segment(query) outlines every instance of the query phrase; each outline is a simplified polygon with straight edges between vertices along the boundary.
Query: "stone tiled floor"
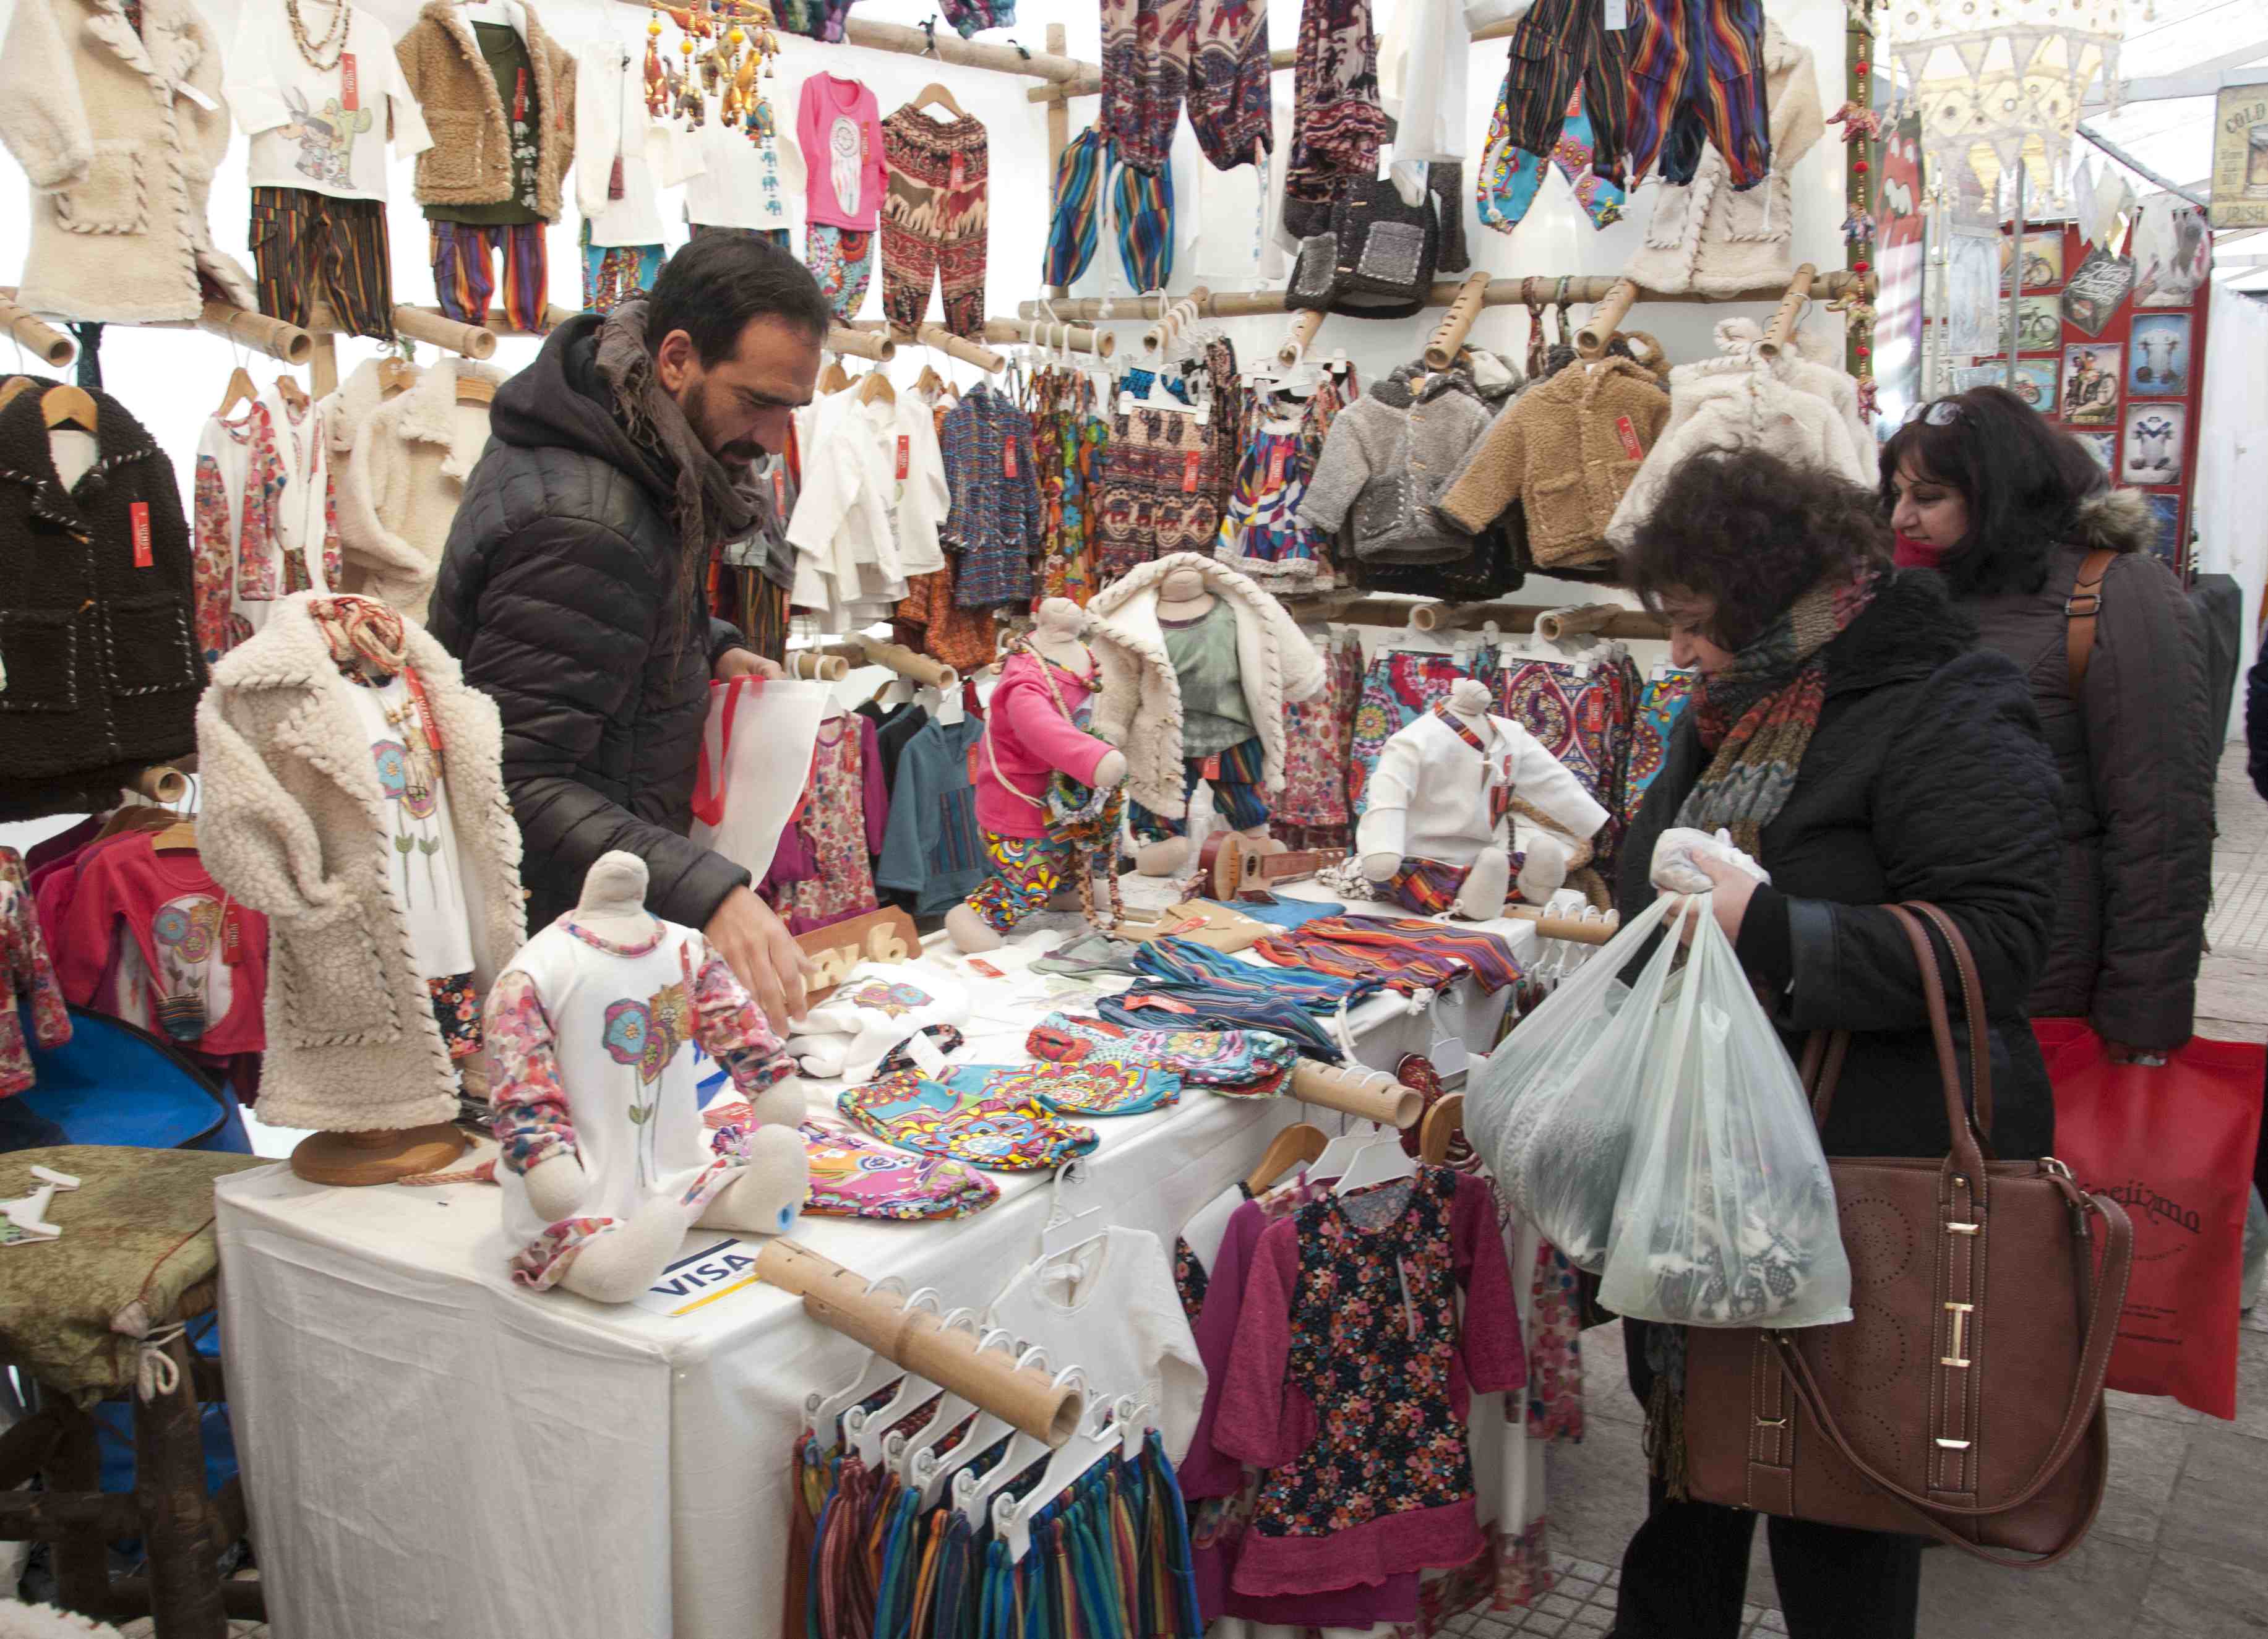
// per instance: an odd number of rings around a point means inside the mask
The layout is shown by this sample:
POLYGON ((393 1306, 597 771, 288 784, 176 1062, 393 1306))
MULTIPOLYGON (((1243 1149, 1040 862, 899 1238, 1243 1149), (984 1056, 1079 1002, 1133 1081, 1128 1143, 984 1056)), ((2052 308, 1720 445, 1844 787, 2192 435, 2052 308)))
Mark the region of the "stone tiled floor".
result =
MULTIPOLYGON (((2268 1633, 2268 1302, 2242 1333, 2238 1417, 2225 1424, 2166 1400, 2111 1396, 2112 1474, 2101 1515, 2087 1542, 2063 1563, 2036 1573, 2000 1570, 1945 1550, 1926 1555, 1919 1634, 1926 1639, 2260 1639, 2268 1633)), ((1457 1639, 1590 1639, 1611 1629, 1620 1556, 1645 1508, 1641 1412, 1625 1385, 1618 1327, 1588 1333, 1583 1341, 1590 1429, 1581 1445, 1554 1447, 1550 1455, 1550 1511, 1557 1585, 1528 1610, 1469 1614, 1451 1625, 1457 1639)), ((2231 747, 2221 770, 2213 910, 2198 1000, 2200 1033, 2225 1039, 2268 1040, 2268 811, 2245 782, 2241 747, 2231 747)), ((1785 1633, 1761 1530, 1752 1561, 1744 1638, 1785 1633)), ((230 1639, 266 1635, 262 1626, 234 1623, 230 1639)), ((127 1627, 128 1639, 148 1639, 149 1623, 127 1627)))

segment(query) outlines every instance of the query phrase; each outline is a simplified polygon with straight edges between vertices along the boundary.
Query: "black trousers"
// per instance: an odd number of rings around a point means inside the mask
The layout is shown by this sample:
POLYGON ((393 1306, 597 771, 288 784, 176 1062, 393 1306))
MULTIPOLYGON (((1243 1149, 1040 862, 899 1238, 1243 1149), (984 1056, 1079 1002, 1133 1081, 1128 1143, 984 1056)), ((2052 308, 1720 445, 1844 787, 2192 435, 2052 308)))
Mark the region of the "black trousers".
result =
MULTIPOLYGON (((1668 1501, 1659 1480, 1649 1482, 1649 1515, 1624 1551, 1615 1634, 1617 1639, 1739 1639, 1756 1513, 1710 1503, 1668 1501)), ((1915 1538, 1770 1517, 1766 1525, 1774 1575, 1790 1639, 1915 1639, 1923 1543, 1915 1538)), ((1654 1377, 1646 1360, 1646 1322, 1624 1321, 1631 1387, 1644 1405, 1654 1377)))

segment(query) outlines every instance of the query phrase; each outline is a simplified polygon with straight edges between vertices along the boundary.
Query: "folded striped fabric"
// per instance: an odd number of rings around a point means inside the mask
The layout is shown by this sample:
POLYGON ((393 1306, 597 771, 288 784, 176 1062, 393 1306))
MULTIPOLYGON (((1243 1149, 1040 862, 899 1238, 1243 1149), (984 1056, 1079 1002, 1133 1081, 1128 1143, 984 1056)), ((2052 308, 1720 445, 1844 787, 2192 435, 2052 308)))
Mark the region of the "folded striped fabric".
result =
POLYGON ((1136 962, 1147 977, 1121 996, 1102 998, 1096 1010, 1108 1021, 1138 1029, 1258 1030, 1291 1039, 1307 1055, 1334 1063, 1344 1057, 1339 1044, 1317 1020, 1358 1005, 1383 987, 1377 978, 1351 978, 1288 968, 1263 968, 1176 937, 1145 943, 1136 962))
POLYGON ((1440 989, 1470 972, 1488 994, 1520 980, 1522 972, 1499 934, 1426 920, 1345 915, 1310 921, 1298 929, 1262 940, 1253 948, 1267 960, 1287 966, 1350 977, 1383 973, 1386 985, 1406 993, 1440 989))
POLYGON ((1056 1012, 1032 1029, 1026 1047, 1036 1057, 1062 1064, 1085 1066, 1121 1063, 1160 1069, 1176 1074, 1186 1083, 1210 1086, 1226 1097, 1273 1096, 1299 1060, 1293 1041, 1260 1031, 1199 1031, 1129 1028, 1101 1019, 1056 1012))

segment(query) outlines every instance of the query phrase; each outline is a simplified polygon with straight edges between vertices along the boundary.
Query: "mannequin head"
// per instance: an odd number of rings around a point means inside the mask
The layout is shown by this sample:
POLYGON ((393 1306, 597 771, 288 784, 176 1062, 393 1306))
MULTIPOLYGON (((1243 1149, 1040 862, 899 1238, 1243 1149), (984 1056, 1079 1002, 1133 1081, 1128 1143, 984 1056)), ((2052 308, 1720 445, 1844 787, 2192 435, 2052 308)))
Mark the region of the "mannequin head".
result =
POLYGON ((1081 636, 1087 617, 1080 606, 1068 598, 1048 598, 1041 605, 1035 615, 1035 634, 1043 639, 1058 643, 1072 640, 1081 636))
POLYGON ((586 874, 574 915, 575 922, 603 937, 628 940, 647 933, 653 922, 643 907, 648 882, 648 867, 639 856, 617 849, 600 856, 586 874))
POLYGON ((1195 570, 1176 570, 1164 577, 1160 584, 1160 595, 1161 601, 1168 603, 1186 603, 1207 598, 1207 588, 1203 575, 1195 570))
POLYGON ((1486 716, 1491 699, 1488 685, 1477 679, 1459 679, 1453 686, 1448 695, 1448 709, 1460 717, 1475 718, 1486 716))

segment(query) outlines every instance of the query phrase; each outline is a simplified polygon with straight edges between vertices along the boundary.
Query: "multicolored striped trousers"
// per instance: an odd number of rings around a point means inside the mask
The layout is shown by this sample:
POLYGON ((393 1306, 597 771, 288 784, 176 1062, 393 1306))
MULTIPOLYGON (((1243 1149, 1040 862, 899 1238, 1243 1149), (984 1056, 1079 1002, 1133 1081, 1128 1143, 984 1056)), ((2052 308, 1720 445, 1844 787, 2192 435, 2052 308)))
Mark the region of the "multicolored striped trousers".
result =
POLYGON ((548 255, 544 222, 519 224, 481 224, 435 220, 429 222, 431 256, 438 306, 445 316, 459 322, 484 327, 496 284, 492 258, 501 260, 503 269, 502 305, 508 322, 524 334, 541 334, 548 304, 548 255))
POLYGON ((341 199, 301 188, 256 187, 252 190, 249 236, 261 312, 295 326, 310 324, 315 301, 321 300, 343 331, 390 342, 394 336, 389 238, 384 201, 341 199))

